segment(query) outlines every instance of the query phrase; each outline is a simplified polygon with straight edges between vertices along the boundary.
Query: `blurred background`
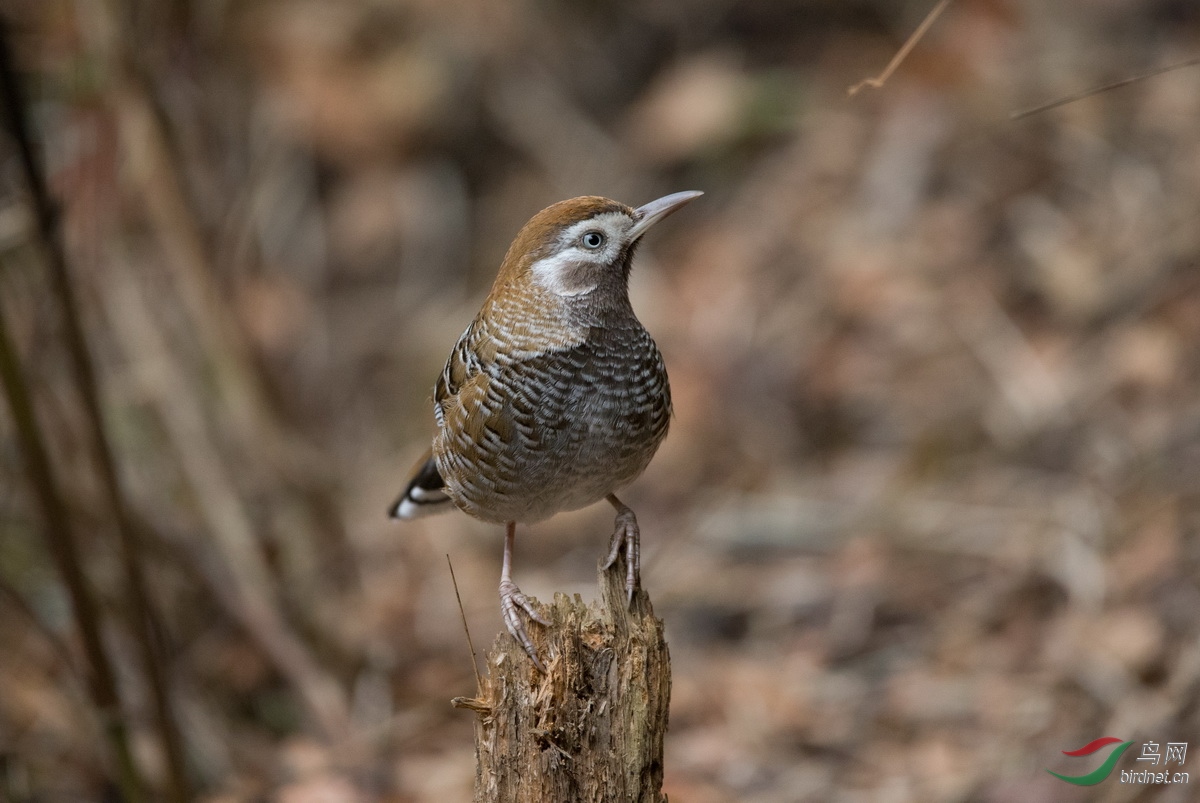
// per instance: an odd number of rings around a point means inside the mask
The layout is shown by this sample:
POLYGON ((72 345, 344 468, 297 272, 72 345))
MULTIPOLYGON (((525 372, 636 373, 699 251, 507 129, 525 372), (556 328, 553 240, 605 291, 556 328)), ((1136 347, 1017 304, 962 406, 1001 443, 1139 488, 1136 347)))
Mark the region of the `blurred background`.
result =
MULTIPOLYGON (((664 788, 673 802, 1196 800, 1200 785, 1064 784, 1044 770, 1083 775, 1101 761, 1060 755, 1103 735, 1136 742, 1119 766, 1136 771, 1142 742, 1200 742, 1200 66, 1192 66, 1014 121, 1019 110, 1200 55, 1200 6, 1189 0, 961 0, 951 4, 884 88, 847 97, 847 87, 880 71, 934 3, 877 0, 592 2, 449 0, 4 0, 3 9, 51 193, 58 201, 75 305, 94 371, 123 506, 105 481, 63 314, 11 139, 0 145, 0 309, 30 394, 89 594, 83 602, 112 673, 108 704, 61 573, 13 416, 0 414, 0 798, 16 801, 120 800, 120 767, 133 768, 152 799, 299 803, 468 801, 474 780, 472 713, 448 705, 476 685, 446 557, 452 558, 470 630, 480 653, 502 629, 496 594, 503 531, 457 514, 401 524, 384 515, 432 435, 431 386, 453 342, 477 309, 515 232, 539 208, 577 194, 604 194, 634 206, 681 189, 707 193, 648 237, 631 278, 634 306, 666 355, 677 410, 669 438, 648 472, 624 495, 643 524, 643 582, 666 625, 675 674, 664 788)), ((612 510, 600 505, 519 530, 515 577, 528 594, 594 593, 595 568, 612 528, 612 510)))

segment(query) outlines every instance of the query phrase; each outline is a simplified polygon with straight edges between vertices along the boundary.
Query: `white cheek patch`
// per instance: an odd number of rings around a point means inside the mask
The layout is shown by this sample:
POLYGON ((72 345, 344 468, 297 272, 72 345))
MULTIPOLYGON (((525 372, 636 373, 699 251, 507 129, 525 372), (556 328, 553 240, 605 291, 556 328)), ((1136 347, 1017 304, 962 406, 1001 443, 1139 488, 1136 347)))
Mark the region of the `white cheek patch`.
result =
POLYGON ((595 260, 583 259, 577 249, 570 248, 535 262, 531 267, 533 278, 539 284, 559 296, 574 296, 586 294, 596 288, 597 283, 588 283, 578 284, 572 280, 577 272, 576 266, 582 262, 591 262, 595 260))

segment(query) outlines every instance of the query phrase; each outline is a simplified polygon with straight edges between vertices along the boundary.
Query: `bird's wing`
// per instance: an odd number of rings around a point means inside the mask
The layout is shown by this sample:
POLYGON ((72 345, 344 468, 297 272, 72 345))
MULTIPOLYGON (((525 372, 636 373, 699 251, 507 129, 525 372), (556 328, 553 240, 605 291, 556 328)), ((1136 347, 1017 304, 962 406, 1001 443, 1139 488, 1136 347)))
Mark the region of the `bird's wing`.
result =
POLYGON ((478 346, 484 334, 477 318, 468 327, 459 338, 435 384, 434 391, 434 413, 439 427, 444 429, 446 407, 462 390, 467 383, 479 375, 483 367, 479 354, 478 346))
MULTIPOLYGON (((474 321, 460 337, 435 384, 434 393, 434 411, 439 428, 445 429, 447 412, 452 410, 457 412, 461 405, 459 397, 466 387, 483 378, 482 367, 474 348, 481 334, 478 324, 474 321)), ((452 501, 445 491, 445 484, 430 448, 410 471, 410 479, 404 490, 389 509, 389 516, 400 519, 412 519, 449 509, 452 501)))

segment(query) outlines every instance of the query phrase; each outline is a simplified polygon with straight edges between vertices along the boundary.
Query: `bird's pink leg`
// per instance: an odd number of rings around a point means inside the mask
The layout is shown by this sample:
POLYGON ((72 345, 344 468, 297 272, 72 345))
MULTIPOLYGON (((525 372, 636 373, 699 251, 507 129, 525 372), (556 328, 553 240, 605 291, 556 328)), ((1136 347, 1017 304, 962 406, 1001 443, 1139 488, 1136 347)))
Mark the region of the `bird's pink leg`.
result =
POLYGON ((616 510, 615 528, 610 545, 610 550, 602 568, 609 569, 614 565, 623 545, 625 549, 627 565, 626 590, 629 602, 632 602, 634 592, 640 585, 640 530, 634 512, 613 494, 609 494, 606 499, 616 510))
POLYGON ((509 632, 522 646, 540 671, 545 672, 545 667, 539 659, 518 610, 523 610, 529 617, 540 624, 549 626, 550 622, 538 613, 531 602, 519 589, 511 579, 511 565, 515 538, 516 522, 507 522, 506 529, 501 578, 499 589, 502 616, 509 632))

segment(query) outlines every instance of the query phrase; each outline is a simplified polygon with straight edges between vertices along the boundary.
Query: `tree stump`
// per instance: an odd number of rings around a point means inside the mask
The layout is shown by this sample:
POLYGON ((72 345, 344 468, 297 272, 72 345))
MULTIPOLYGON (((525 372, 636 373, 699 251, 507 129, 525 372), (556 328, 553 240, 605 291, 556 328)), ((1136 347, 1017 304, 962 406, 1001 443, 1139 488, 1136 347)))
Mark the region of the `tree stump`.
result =
POLYGON ((538 605, 552 625, 529 624, 529 633, 548 671, 540 673, 517 643, 506 632, 499 635, 487 657, 487 670, 478 699, 455 698, 453 705, 474 709, 479 715, 475 727, 477 770, 474 803, 667 803, 662 793, 664 736, 667 727, 670 690, 670 663, 661 620, 655 618, 646 591, 638 589, 631 605, 625 600, 625 561, 620 558, 611 570, 599 572, 600 601, 585 605, 579 595, 556 594, 552 606, 538 605))

